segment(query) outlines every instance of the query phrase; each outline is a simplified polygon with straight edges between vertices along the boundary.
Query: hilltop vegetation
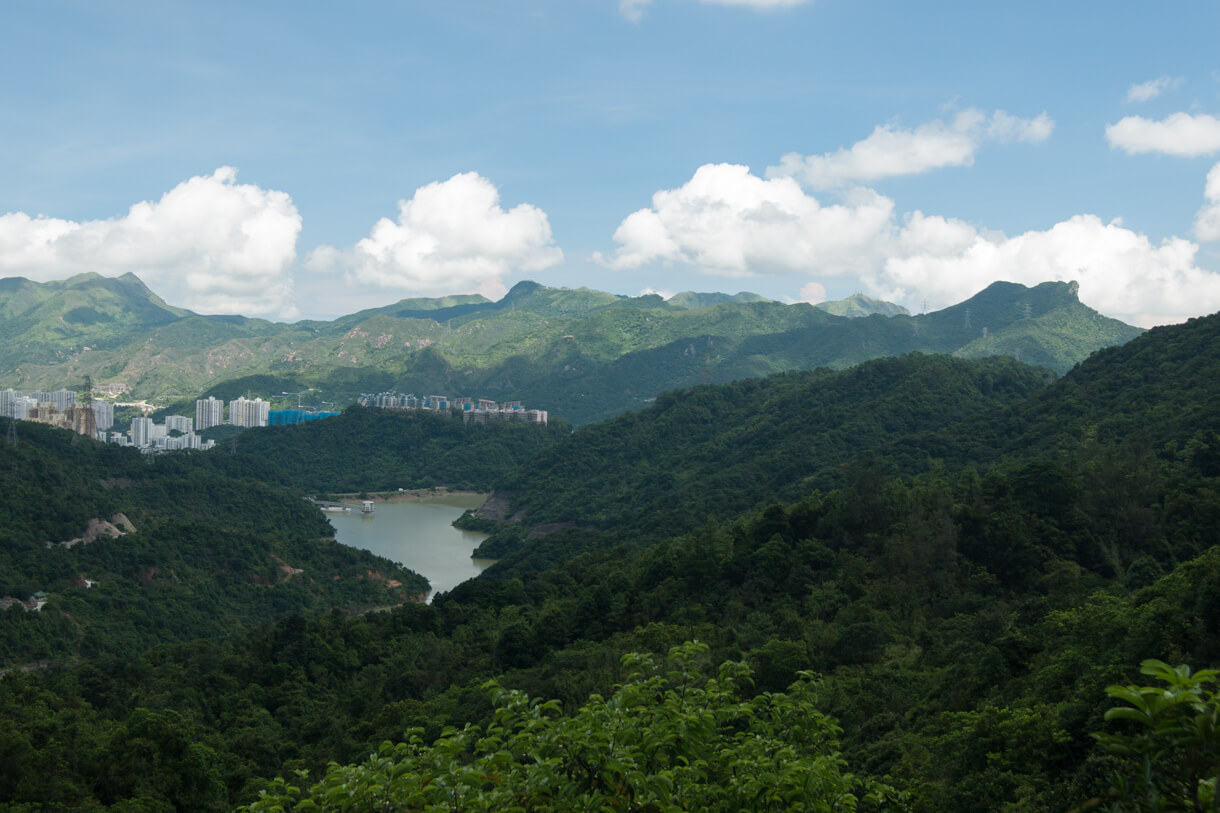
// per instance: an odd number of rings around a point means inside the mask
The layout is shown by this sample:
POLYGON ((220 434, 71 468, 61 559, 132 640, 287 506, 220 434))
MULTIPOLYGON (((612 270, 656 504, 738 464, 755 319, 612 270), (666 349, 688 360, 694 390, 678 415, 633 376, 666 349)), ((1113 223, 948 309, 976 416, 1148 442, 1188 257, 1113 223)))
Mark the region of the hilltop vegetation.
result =
POLYGON ((10 315, 0 333, 0 383, 26 389, 77 384, 89 373, 97 383, 125 385, 135 397, 181 398, 184 411, 200 396, 233 397, 248 390, 269 394, 309 391, 316 400, 345 404, 359 393, 388 390, 520 400, 581 425, 643 407, 664 390, 826 366, 839 369, 873 358, 918 352, 955 354, 968 358, 1005 354, 1062 373, 1099 348, 1124 343, 1141 331, 1100 315, 1080 303, 1071 283, 1046 283, 1033 288, 998 282, 966 302, 937 312, 912 316, 863 297, 818 306, 786 305, 748 294, 679 294, 667 301, 656 295, 624 297, 586 289, 554 289, 522 281, 497 303, 475 296, 407 300, 333 320, 281 324, 230 316, 203 316, 168 307, 131 274, 114 280, 87 273, 63 282, 40 284, 13 278, 0 284, 0 312, 10 315))

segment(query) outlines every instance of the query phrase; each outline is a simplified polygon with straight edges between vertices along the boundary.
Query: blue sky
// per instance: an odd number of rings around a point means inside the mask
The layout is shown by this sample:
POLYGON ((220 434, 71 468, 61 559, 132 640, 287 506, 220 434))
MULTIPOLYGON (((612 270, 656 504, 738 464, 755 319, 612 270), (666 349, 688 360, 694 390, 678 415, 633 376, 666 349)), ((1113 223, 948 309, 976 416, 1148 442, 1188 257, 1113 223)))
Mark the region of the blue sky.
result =
POLYGON ((828 0, 455 0, 448 2, 68 2, 8 0, 0 15, 0 275, 56 280, 84 271, 137 274, 173 305, 282 319, 336 315, 409 297, 476 291, 495 297, 519 280, 614 291, 749 290, 786 301, 838 298, 859 291, 919 309, 957 302, 995 280, 1078 279, 1083 300, 1104 313, 1147 326, 1220 310, 1220 6, 1212 2, 967 4, 828 0))

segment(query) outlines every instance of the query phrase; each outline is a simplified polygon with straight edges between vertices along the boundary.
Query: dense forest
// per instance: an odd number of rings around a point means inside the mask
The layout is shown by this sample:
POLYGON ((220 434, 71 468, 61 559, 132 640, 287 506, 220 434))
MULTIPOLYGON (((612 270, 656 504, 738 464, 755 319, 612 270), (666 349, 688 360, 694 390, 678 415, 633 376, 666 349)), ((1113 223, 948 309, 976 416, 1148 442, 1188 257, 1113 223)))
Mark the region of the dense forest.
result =
MULTIPOLYGON (((1191 809, 1211 802, 1220 714, 1211 667, 1220 663, 1220 394, 1220 315, 1157 330, 1090 358, 1058 380, 1014 361, 919 356, 671 393, 644 411, 546 442, 525 465, 495 475, 504 519, 477 517, 509 542, 498 565, 432 602, 359 615, 308 608, 234 636, 98 654, 0 680, 0 799, 15 809, 317 809, 945 810, 1191 809)), ((82 492, 81 518, 113 507, 73 472, 98 451, 65 440, 40 465, 82 492)), ((187 455, 169 465, 217 471, 247 462, 243 435, 236 454, 187 455)), ((59 538, 80 523, 74 515, 38 534, 59 538)))
POLYGON ((310 493, 334 492, 349 493, 444 487, 451 489, 488 491, 492 483, 571 431, 569 424, 561 418, 552 419, 545 427, 512 421, 465 425, 460 415, 428 411, 386 410, 352 405, 335 417, 294 426, 273 426, 250 429, 229 440, 223 449, 259 461, 273 460, 285 481, 310 493))
POLYGON ((897 437, 920 431, 933 431, 1027 397, 1054 378, 1053 374, 1001 357, 969 361, 919 354, 871 361, 841 373, 824 369, 669 392, 658 398, 655 407, 588 427, 496 482, 496 499, 473 520, 487 517, 495 505, 508 503, 500 512, 513 519, 511 527, 468 521, 463 524, 498 531, 481 549, 484 555, 503 556, 519 544, 523 527, 571 525, 652 541, 686 531, 713 517, 730 518, 762 503, 797 499, 811 490, 833 487, 842 467, 897 437))

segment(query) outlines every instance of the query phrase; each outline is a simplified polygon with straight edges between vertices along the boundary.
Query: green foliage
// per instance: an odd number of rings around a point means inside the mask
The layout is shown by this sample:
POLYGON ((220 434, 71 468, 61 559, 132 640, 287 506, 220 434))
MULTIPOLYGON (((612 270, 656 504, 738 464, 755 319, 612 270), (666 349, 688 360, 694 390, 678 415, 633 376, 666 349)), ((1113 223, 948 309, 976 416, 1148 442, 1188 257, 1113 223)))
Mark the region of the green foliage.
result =
POLYGON ((597 694, 573 714, 564 716, 557 701, 542 702, 493 682, 486 686, 495 708, 487 728, 450 729, 430 745, 425 745, 420 728, 409 731, 406 743, 385 743, 366 763, 333 767, 306 793, 282 780, 245 810, 498 810, 563 811, 581 810, 830 811, 904 809, 903 796, 889 786, 848 774, 838 750, 838 727, 816 708, 816 683, 807 672, 783 694, 765 693, 743 700, 739 687, 749 683, 750 671, 744 663, 724 662, 713 679, 702 675, 698 666, 708 647, 691 643, 670 651, 671 670, 661 675, 648 656, 625 656, 631 677, 606 700, 597 694))
MULTIPOLYGON (((814 488, 829 488, 842 481, 846 464, 911 433, 924 432, 976 415, 992 413, 1043 386, 1042 372, 1006 359, 963 361, 941 356, 911 356, 873 361, 845 371, 819 370, 664 394, 652 408, 580 430, 497 482, 496 487, 512 497, 511 517, 521 516, 529 526, 563 523, 614 531, 617 537, 649 541, 687 531, 712 517, 727 518, 773 500, 795 500, 814 488)), ((927 465, 926 454, 896 462, 902 467, 927 465)), ((513 549, 501 536, 486 543, 502 552, 513 549)))
POLYGON ((1135 731, 1128 725, 1123 733, 1093 734, 1106 751, 1120 759, 1125 769, 1116 782, 1117 810, 1166 811, 1215 809, 1220 802, 1216 793, 1220 775, 1220 697, 1216 690, 1218 670, 1200 670, 1192 674, 1188 666, 1171 667, 1162 661, 1150 659, 1141 664, 1140 673, 1160 681, 1155 686, 1115 685, 1107 687, 1106 694, 1122 703, 1106 712, 1105 720, 1135 724, 1135 731))
MULTIPOLYGON (((440 487, 486 492, 496 478, 527 462, 534 454, 558 441, 569 432, 566 422, 558 419, 546 427, 516 422, 465 425, 460 416, 422 411, 389 410, 351 406, 339 416, 295 426, 257 428, 243 432, 234 444, 239 457, 256 460, 274 459, 287 482, 311 493, 347 493, 440 487)), ((214 455, 228 454, 228 446, 212 450, 214 455)))

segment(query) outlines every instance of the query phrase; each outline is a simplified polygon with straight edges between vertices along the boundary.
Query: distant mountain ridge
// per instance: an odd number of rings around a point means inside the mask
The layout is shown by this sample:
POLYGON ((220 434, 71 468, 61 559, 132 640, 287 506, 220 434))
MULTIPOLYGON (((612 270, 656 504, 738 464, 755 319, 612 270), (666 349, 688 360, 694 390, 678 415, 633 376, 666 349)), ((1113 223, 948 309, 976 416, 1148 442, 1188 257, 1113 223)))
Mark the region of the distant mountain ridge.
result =
POLYGON ((854 317, 861 317, 876 314, 885 316, 910 315, 909 311, 900 305, 876 299, 858 293, 842 300, 817 303, 815 307, 837 316, 854 317))
POLYGON ((684 291, 670 297, 666 300, 667 304, 679 307, 690 308, 709 307, 730 302, 759 302, 772 301, 760 295, 748 292, 740 292, 734 295, 716 292, 712 293, 700 293, 689 291, 684 291))
POLYGON ((523 401, 583 424, 646 405, 659 393, 680 386, 728 381, 796 369, 843 368, 874 358, 915 352, 948 353, 967 358, 1004 354, 1063 373, 1097 349, 1124 343, 1143 331, 1101 315, 1079 302, 1073 284, 1053 282, 1031 287, 997 282, 965 302, 930 314, 882 316, 895 306, 856 296, 830 307, 777 303, 749 293, 626 297, 590 289, 549 288, 534 282, 519 282, 498 302, 476 295, 409 299, 328 321, 309 320, 288 324, 236 316, 203 316, 168 305, 132 274, 114 278, 83 274, 61 282, 35 283, 19 278, 0 280, 0 387, 27 389, 78 386, 86 374, 99 384, 121 384, 135 397, 191 400, 209 394, 227 397, 248 390, 271 394, 312 390, 318 401, 342 402, 359 393, 392 389, 523 401))

